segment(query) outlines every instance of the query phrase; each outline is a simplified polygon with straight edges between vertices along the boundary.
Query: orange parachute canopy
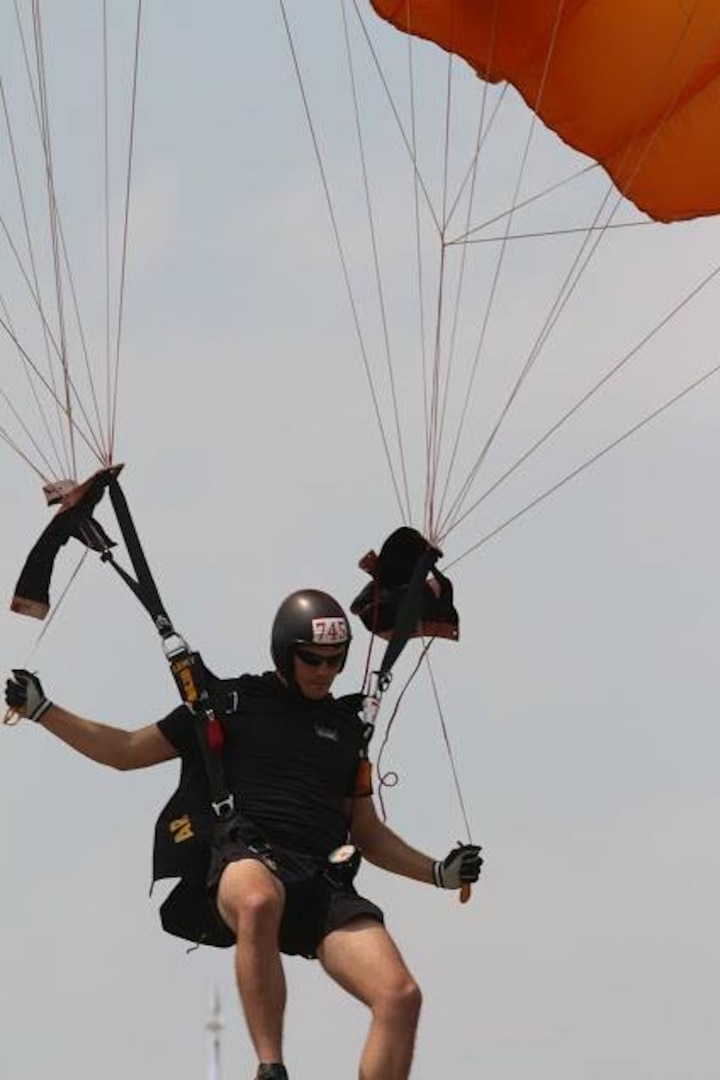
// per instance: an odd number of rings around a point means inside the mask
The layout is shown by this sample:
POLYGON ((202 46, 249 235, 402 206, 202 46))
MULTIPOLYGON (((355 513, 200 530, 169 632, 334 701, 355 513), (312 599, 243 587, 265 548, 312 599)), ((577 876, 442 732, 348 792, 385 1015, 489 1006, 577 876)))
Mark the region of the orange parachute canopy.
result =
POLYGON ((720 212, 720 2, 712 0, 370 0, 377 13, 403 31, 430 40, 467 60, 484 80, 513 83, 530 107, 567 143, 603 164, 621 193, 656 220, 672 221, 720 212))

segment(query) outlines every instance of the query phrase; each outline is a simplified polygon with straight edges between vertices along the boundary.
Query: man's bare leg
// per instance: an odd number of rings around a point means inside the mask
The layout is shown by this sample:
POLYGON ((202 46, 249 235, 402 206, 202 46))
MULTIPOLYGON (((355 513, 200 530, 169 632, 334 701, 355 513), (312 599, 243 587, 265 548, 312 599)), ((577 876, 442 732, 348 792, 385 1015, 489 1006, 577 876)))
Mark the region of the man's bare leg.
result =
POLYGON ((372 1021, 360 1063, 359 1080, 408 1080, 421 1004, 420 989, 407 968, 395 944, 383 926, 376 920, 361 918, 328 935, 320 945, 318 955, 323 967, 336 982, 371 1009, 372 1021))
POLYGON ((229 864, 220 878, 217 901, 221 916, 236 935, 235 961, 237 984, 249 1033, 260 1062, 282 1062, 283 1019, 286 1001, 286 984, 278 944, 278 933, 284 905, 284 890, 282 885, 261 862, 250 858, 229 864))

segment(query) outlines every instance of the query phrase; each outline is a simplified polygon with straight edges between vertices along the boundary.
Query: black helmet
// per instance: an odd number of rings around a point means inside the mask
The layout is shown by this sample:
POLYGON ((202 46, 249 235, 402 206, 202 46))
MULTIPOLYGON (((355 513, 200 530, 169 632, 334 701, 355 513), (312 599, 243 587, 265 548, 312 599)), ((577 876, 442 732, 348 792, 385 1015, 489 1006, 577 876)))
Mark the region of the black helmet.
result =
POLYGON ((271 641, 271 654, 277 670, 288 682, 293 682, 293 653, 296 646, 304 644, 327 645, 344 645, 347 651, 352 636, 346 615, 339 603, 326 593, 312 589, 303 589, 290 594, 280 605, 273 623, 271 641))

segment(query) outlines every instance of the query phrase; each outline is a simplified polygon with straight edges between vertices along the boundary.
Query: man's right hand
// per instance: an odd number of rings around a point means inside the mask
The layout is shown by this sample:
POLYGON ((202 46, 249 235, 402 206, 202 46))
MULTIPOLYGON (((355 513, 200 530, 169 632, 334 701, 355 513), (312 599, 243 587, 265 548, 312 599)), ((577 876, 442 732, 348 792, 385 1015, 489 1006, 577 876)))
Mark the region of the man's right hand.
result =
POLYGON ((13 669, 11 678, 6 681, 5 700, 11 711, 21 717, 39 722, 50 707, 52 702, 46 698, 40 680, 35 674, 23 669, 13 669))

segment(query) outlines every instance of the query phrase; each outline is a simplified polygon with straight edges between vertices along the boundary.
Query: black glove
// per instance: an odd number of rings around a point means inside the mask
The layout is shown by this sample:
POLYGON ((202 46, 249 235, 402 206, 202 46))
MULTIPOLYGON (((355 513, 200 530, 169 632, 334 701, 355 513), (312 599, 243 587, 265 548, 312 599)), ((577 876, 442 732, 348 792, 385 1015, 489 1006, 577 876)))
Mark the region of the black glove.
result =
POLYGON ((459 842, 457 846, 448 854, 444 860, 435 862, 433 868, 434 883, 438 888, 453 889, 459 889, 465 884, 473 883, 478 880, 483 862, 480 852, 481 846, 473 844, 463 844, 459 842))
POLYGON ((45 696, 42 685, 36 675, 24 669, 13 669, 12 676, 6 683, 5 699, 10 709, 21 717, 35 721, 40 721, 52 703, 45 696))

